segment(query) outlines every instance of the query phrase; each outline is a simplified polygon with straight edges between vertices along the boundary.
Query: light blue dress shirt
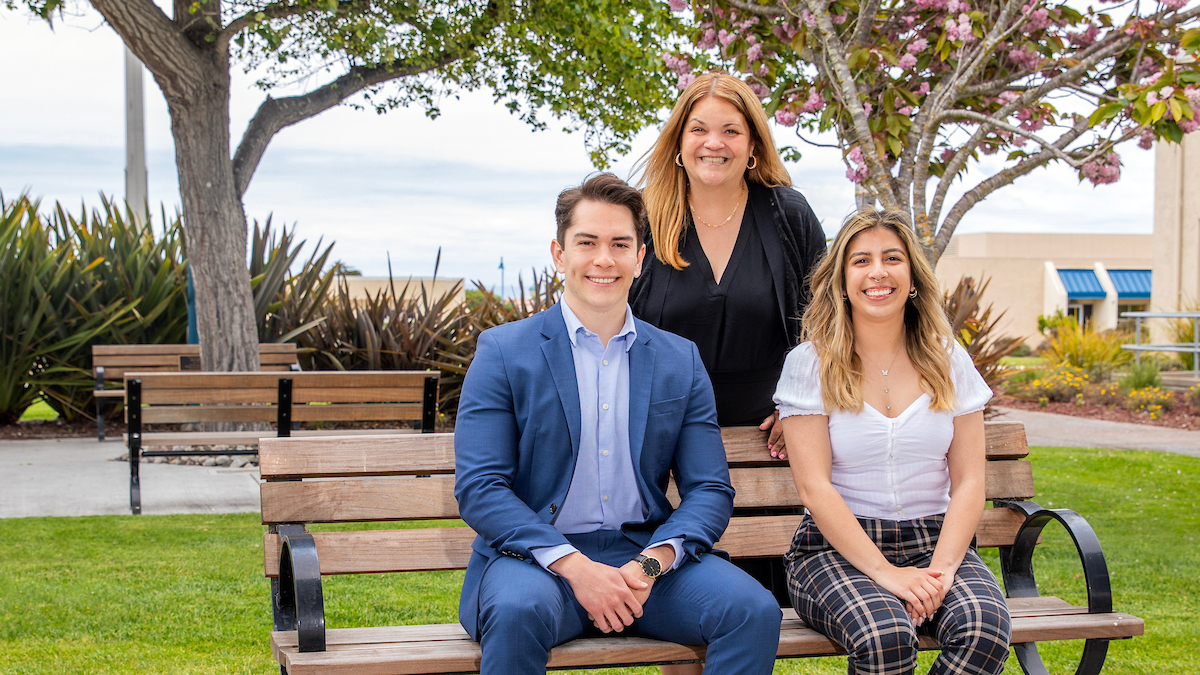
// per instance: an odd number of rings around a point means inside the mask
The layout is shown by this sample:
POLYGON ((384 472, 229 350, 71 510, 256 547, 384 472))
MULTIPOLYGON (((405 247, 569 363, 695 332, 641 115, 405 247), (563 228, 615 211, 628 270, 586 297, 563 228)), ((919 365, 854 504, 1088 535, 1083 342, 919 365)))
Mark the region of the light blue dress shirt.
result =
MULTIPOLYGON (((597 334, 585 328, 564 299, 560 303, 571 343, 581 411, 581 430, 579 451, 568 493, 553 524, 558 531, 568 535, 604 530, 618 530, 625 522, 644 522, 648 510, 638 488, 629 442, 629 350, 637 336, 632 313, 627 304, 624 324, 619 332, 604 345, 597 334)), ((539 564, 546 569, 555 561, 578 550, 569 543, 558 546, 534 549, 532 553, 539 564)), ((670 569, 677 567, 683 559, 682 540, 677 538, 653 544, 646 549, 669 543, 675 548, 676 558, 670 569)))

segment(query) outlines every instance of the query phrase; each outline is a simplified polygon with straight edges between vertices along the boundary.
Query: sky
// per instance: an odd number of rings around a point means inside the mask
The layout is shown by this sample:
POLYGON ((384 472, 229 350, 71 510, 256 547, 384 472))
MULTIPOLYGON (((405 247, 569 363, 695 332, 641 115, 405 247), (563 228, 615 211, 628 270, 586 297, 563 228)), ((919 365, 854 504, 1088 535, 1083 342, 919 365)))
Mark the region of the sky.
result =
MULTIPOLYGON (((341 106, 281 131, 271 142, 244 198, 247 220, 290 226, 309 244, 335 242, 333 256, 368 276, 386 276, 389 263, 396 276, 429 276, 441 249, 439 276, 478 280, 495 289, 501 282, 500 260, 505 262, 505 293, 512 294, 518 271, 528 284, 530 270, 549 267, 555 196, 593 171, 582 135, 567 133, 546 114, 550 130, 535 132, 481 91, 441 103, 442 117, 430 121, 420 109, 398 109, 385 115, 341 106)), ((0 9, 0 192, 8 200, 22 193, 41 199, 44 211, 57 200, 72 212, 99 207, 101 195, 124 196, 124 48, 118 36, 90 9, 56 22, 53 28, 27 13, 0 9)), ((1154 154, 1130 144, 1119 149, 1125 165, 1120 183, 1097 187, 1079 182, 1074 171, 1063 165, 1040 170, 997 192, 967 213, 956 232, 1152 233, 1154 154)), ((802 146, 803 159, 787 165, 796 188, 805 195, 830 237, 853 208, 853 190, 837 151, 802 146)), ((150 213, 172 215, 180 208, 169 117, 163 97, 147 72, 144 81, 150 213)), ((231 110, 232 148, 265 94, 254 86, 254 75, 234 70, 231 110)), ((657 129, 640 133, 629 156, 617 160, 611 170, 628 179, 635 160, 653 145, 657 129)), ((778 145, 799 144, 790 129, 773 128, 778 145)), ((998 167, 984 165, 971 184, 998 167)))

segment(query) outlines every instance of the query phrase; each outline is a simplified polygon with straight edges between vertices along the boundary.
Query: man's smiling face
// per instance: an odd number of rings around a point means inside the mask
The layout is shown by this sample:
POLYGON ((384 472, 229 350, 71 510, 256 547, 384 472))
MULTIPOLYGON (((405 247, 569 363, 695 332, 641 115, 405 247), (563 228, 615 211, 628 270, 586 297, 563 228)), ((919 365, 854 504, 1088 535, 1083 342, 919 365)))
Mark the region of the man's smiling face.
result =
POLYGON ((557 271, 563 277, 566 300, 576 314, 604 314, 617 311, 623 312, 633 280, 639 272, 646 247, 638 243, 633 215, 628 207, 585 199, 576 206, 561 244, 556 239, 552 244, 552 254, 557 271))

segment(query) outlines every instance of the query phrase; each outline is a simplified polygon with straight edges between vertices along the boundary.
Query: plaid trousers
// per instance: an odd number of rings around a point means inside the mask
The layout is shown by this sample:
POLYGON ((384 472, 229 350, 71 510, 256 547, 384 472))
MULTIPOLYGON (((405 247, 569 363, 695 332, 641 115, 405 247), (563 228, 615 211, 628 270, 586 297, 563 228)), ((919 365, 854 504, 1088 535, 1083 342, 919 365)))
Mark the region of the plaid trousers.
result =
MULTIPOLYGON (((1010 618, 1003 593, 994 576, 973 547, 969 548, 944 601, 931 620, 916 628, 908 615, 903 602, 854 567, 826 541, 809 515, 799 525, 786 559, 789 592, 794 609, 809 626, 842 645, 849 654, 849 674, 908 675, 915 671, 919 634, 934 637, 942 649, 930 671, 930 675, 988 675, 1000 673, 1009 654, 1010 618)), ((897 566, 929 566, 944 518, 939 515, 902 522, 859 518, 860 524, 888 561, 897 566)))

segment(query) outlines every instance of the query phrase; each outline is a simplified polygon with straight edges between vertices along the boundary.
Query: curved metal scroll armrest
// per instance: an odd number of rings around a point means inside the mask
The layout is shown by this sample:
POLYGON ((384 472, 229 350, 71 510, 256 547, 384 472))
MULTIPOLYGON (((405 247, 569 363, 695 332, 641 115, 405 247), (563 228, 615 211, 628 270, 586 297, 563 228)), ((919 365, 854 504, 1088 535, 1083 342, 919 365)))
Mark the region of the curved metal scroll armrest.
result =
MULTIPOLYGON (((1110 579, 1102 549, 1094 531, 1082 516, 1068 509, 1045 509, 1035 503, 1026 501, 997 501, 996 505, 1018 511, 1026 517, 1011 547, 1000 547, 1000 563, 1007 596, 1012 598, 1039 597, 1032 565, 1033 552, 1044 527, 1053 520, 1061 523, 1073 540, 1081 561, 1088 594, 1088 610, 1090 614, 1112 612, 1112 599, 1110 579)), ((1102 668, 1107 654, 1108 639, 1087 639, 1083 647, 1076 675, 1097 675, 1102 668)), ((1048 672, 1040 657, 1035 642, 1013 644, 1015 653, 1024 672, 1030 675, 1044 675, 1048 672)))
POLYGON ((1001 548, 1001 566, 1008 597, 1039 597, 1032 565, 1033 550, 1045 526, 1053 520, 1061 523, 1073 540, 1081 561, 1087 589, 1089 613, 1109 613, 1113 610, 1110 578, 1102 548, 1094 531, 1084 518, 1077 513, 1067 509, 1045 509, 1035 503, 1026 501, 1012 501, 998 504, 1022 513, 1025 517, 1012 546, 1001 548))
POLYGON ((300 652, 320 652, 326 650, 323 594, 317 550, 312 535, 307 533, 280 534, 282 545, 280 556, 279 579, 279 601, 282 624, 296 627, 300 652))

